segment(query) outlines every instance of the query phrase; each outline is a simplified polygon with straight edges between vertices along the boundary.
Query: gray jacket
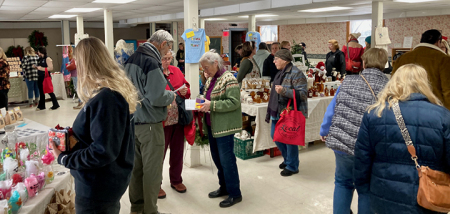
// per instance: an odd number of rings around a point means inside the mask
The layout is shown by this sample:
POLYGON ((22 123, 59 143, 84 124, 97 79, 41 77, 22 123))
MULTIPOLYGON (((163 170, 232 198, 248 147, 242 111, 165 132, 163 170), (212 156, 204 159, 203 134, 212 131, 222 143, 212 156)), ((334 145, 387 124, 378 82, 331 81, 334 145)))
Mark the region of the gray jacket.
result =
POLYGON ((264 62, 270 54, 270 52, 266 50, 258 50, 254 56, 253 57, 253 58, 258 66, 260 70, 261 75, 262 77, 264 62))
MULTIPOLYGON (((331 149, 347 153, 347 154, 354 155, 354 150, 356 141, 363 116, 368 106, 372 104, 376 101, 366 82, 364 80, 360 75, 348 75, 345 79, 340 87, 336 100, 335 111, 326 144, 331 149)), ((383 90, 389 80, 384 73, 377 69, 373 68, 368 68, 361 73, 366 79, 377 96, 380 91, 383 90)))
POLYGON ((137 105, 137 110, 135 113, 135 123, 150 123, 152 124, 159 123, 165 120, 167 116, 167 106, 173 102, 174 98, 174 93, 166 90, 167 81, 163 74, 163 70, 161 62, 161 57, 159 51, 151 44, 146 42, 138 48, 134 54, 125 62, 124 66, 128 76, 138 90, 139 98, 141 103, 137 105))

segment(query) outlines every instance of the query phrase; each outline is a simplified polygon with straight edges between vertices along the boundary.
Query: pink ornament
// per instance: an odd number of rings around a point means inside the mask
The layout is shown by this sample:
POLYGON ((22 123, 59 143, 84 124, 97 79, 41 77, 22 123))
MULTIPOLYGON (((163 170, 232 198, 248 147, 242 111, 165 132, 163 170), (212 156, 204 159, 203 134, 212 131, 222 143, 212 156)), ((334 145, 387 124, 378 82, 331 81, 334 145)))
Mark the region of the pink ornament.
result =
POLYGON ((39 190, 43 189, 43 188, 45 185, 45 174, 46 173, 42 172, 37 176, 38 184, 38 188, 39 190))
POLYGON ((42 157, 42 162, 47 165, 49 165, 53 162, 55 158, 52 153, 48 152, 46 152, 48 153, 43 156, 42 157))
POLYGON ((33 174, 29 176, 31 177, 25 179, 25 185, 26 185, 29 197, 30 198, 34 197, 38 192, 38 182, 37 177, 33 174))

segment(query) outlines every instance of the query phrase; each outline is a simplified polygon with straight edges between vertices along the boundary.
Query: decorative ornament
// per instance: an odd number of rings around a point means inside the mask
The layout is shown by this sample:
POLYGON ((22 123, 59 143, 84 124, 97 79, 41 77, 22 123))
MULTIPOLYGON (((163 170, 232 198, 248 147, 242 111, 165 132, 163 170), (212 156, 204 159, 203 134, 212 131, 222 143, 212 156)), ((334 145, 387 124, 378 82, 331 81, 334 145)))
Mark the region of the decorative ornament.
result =
POLYGON ((16 46, 10 46, 5 53, 7 57, 20 57, 20 59, 22 59, 24 55, 23 47, 19 45, 18 46, 14 47, 16 46))
POLYGON ((45 34, 37 30, 35 30, 29 35, 28 39, 29 43, 32 48, 36 50, 40 47, 46 47, 48 44, 47 37, 43 35, 45 34))

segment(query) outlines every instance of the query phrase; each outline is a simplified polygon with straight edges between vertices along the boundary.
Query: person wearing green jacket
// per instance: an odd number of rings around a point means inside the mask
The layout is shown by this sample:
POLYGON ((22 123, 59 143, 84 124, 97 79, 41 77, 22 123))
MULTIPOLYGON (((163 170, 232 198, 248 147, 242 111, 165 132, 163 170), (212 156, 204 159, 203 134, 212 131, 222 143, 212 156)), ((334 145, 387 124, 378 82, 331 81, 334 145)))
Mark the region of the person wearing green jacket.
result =
POLYGON ((259 78, 261 77, 261 73, 259 68, 256 62, 253 58, 253 57, 256 53, 256 46, 255 42, 248 42, 248 41, 243 44, 242 53, 242 55, 243 59, 242 59, 237 78, 238 83, 241 84, 243 79, 246 78, 259 78))
POLYGON ((234 152, 234 134, 240 132, 242 128, 242 118, 240 98, 240 92, 239 85, 235 77, 229 72, 224 69, 222 58, 216 53, 211 51, 206 53, 201 57, 200 62, 204 70, 205 74, 209 77, 205 85, 205 101, 199 111, 206 112, 205 117, 206 126, 208 133, 210 147, 212 158, 218 170, 220 188, 208 194, 210 198, 215 198, 228 195, 228 198, 220 203, 220 207, 230 207, 237 203, 242 201, 242 197, 240 187, 239 175, 234 152))

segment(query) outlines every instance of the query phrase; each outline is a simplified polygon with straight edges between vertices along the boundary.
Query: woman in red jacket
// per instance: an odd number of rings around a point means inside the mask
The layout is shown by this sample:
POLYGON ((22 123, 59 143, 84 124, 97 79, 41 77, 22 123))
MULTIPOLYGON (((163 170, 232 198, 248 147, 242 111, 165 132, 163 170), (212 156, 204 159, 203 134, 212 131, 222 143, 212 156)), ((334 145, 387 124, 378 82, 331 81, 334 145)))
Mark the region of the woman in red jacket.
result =
POLYGON ((360 64, 359 69, 354 69, 348 70, 350 69, 346 68, 346 75, 359 74, 360 70, 361 72, 363 68, 362 62, 362 58, 361 58, 364 53, 364 48, 359 43, 358 39, 361 35, 361 33, 351 33, 349 37, 349 40, 347 44, 343 46, 342 50, 344 53, 346 61, 346 64, 348 58, 354 62, 358 63, 359 62, 360 64))
MULTIPOLYGON (((168 109, 168 116, 164 123, 165 145, 165 154, 169 146, 170 148, 170 157, 169 164, 170 162, 169 174, 171 187, 180 193, 186 192, 186 188, 182 181, 181 175, 183 166, 184 137, 184 127, 173 120, 179 116, 169 109, 172 107, 178 108, 172 104, 168 109)), ((185 79, 183 74, 179 68, 169 64, 173 61, 173 56, 171 50, 160 60, 162 61, 163 73, 167 80, 172 86, 176 90, 185 85, 185 87, 177 92, 177 95, 183 97, 181 98, 189 99, 191 94, 190 95, 189 83, 185 79)), ((161 188, 157 198, 165 198, 166 194, 162 188, 161 188)), ((171 89, 168 83, 165 90, 171 90, 171 89)))

